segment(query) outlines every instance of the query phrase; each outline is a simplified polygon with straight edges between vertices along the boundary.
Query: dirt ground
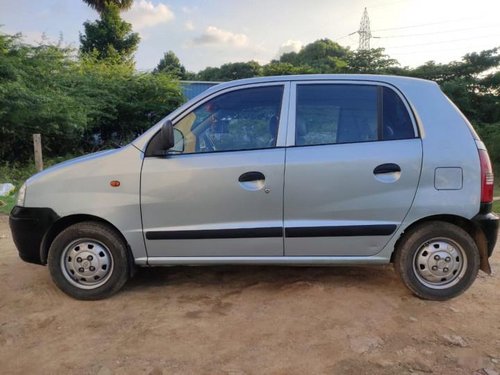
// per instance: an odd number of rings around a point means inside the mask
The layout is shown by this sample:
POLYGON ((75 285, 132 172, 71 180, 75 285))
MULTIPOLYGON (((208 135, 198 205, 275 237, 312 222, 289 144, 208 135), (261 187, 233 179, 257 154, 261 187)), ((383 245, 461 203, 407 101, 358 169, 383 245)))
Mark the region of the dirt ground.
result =
POLYGON ((46 267, 27 264, 19 259, 11 238, 6 216, 0 216, 0 373, 5 374, 283 374, 389 374, 422 373, 447 374, 497 374, 500 370, 500 246, 492 257, 493 276, 481 274, 466 294, 448 302, 428 302, 413 297, 404 287, 390 266, 372 267, 289 268, 285 267, 186 267, 143 269, 117 295, 104 301, 82 302, 67 297, 52 284, 46 267))

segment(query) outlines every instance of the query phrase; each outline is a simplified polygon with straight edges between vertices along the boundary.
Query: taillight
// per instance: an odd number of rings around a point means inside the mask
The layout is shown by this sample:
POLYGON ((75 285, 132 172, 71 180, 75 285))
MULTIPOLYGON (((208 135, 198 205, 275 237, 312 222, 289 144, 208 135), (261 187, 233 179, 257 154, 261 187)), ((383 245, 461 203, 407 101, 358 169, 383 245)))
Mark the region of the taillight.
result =
POLYGON ((488 154, 486 150, 479 149, 480 162, 481 166, 481 203, 490 203, 493 201, 494 177, 490 160, 488 154))

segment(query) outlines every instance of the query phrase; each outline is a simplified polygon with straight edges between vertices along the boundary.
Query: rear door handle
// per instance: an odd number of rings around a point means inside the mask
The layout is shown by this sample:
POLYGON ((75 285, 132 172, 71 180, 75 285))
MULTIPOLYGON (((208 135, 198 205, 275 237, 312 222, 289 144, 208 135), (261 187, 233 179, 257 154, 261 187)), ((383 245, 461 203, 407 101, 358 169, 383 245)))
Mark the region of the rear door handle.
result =
POLYGON ((265 180, 265 177, 263 173, 256 171, 251 171, 243 174, 239 177, 239 182, 250 182, 262 180, 265 180))
POLYGON ((386 163, 378 166, 373 170, 373 172, 375 175, 380 174, 392 173, 397 172, 401 172, 401 170, 400 166, 394 163, 386 163))

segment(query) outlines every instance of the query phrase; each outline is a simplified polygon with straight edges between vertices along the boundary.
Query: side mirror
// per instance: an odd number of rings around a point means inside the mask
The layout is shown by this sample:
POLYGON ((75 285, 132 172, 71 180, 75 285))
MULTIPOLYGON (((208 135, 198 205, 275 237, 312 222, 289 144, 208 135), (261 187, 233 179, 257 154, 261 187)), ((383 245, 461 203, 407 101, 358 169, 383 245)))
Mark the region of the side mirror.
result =
POLYGON ((174 129, 171 120, 166 120, 164 124, 161 127, 159 132, 155 134, 149 143, 146 152, 146 156, 164 156, 168 150, 174 146, 174 129))
POLYGON ((171 120, 167 120, 162 126, 160 130, 160 137, 163 143, 162 144, 162 149, 166 151, 173 147, 175 143, 174 142, 174 130, 173 125, 171 120))

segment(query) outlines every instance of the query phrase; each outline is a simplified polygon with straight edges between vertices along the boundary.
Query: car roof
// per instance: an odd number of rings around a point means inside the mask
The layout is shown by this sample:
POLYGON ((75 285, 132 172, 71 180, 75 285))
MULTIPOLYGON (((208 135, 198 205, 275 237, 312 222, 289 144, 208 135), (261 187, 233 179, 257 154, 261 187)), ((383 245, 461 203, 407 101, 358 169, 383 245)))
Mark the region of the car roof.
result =
POLYGON ((242 79, 221 83, 210 88, 205 91, 204 94, 215 92, 228 88, 246 85, 264 83, 296 81, 327 81, 331 80, 338 81, 357 81, 378 82, 387 83, 396 86, 404 84, 423 85, 436 85, 435 82, 423 79, 403 76, 384 75, 364 74, 305 74, 301 75, 293 75, 271 76, 242 79))

